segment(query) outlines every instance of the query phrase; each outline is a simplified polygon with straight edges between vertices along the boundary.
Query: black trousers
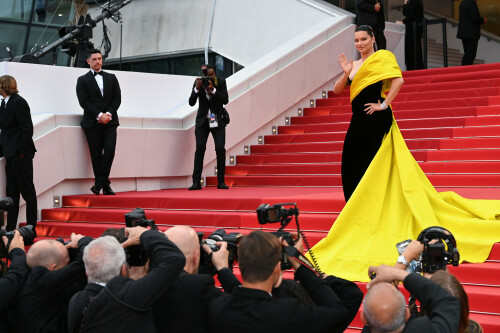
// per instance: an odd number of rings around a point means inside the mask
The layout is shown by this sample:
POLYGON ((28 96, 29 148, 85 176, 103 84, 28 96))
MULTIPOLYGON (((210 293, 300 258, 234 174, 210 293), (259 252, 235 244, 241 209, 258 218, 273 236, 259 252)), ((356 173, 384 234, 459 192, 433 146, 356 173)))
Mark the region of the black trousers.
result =
POLYGON ((32 158, 23 158, 20 156, 11 157, 6 159, 6 195, 13 199, 13 206, 7 213, 7 223, 6 230, 9 231, 16 229, 18 219, 20 194, 26 202, 26 219, 28 224, 36 226, 37 218, 37 197, 35 187, 33 181, 33 162, 32 158))
POLYGON ((384 49, 386 49, 386 40, 383 29, 375 29, 374 31, 375 41, 376 39, 377 50, 384 49))
POLYGON ((206 149, 206 145, 210 132, 214 140, 217 162, 217 173, 218 183, 224 183, 225 167, 225 127, 210 128, 208 121, 205 121, 201 127, 195 127, 196 148, 194 162, 194 166, 192 178, 194 183, 200 182, 203 166, 203 162, 206 149))
POLYGON ((423 57, 422 42, 422 36, 423 32, 421 28, 418 27, 415 35, 414 30, 413 22, 406 25, 405 40, 405 58, 407 69, 408 70, 424 69, 423 57))
POLYGON ((114 157, 117 138, 117 126, 110 126, 99 124, 97 126, 84 129, 89 148, 95 180, 95 185, 102 188, 110 185, 109 176, 114 157))
POLYGON ((469 65, 473 65, 474 61, 475 60, 478 46, 478 39, 465 38, 461 40, 463 45, 464 51, 464 55, 462 61, 462 66, 469 65))

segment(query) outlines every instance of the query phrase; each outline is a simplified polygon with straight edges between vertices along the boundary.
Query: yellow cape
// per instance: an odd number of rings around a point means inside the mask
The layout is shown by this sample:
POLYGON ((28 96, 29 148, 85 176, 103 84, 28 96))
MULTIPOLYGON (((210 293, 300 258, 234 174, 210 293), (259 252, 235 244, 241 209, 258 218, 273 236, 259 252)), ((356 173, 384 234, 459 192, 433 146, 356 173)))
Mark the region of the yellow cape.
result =
MULTIPOLYGON (((409 151, 395 121, 393 121, 392 127, 384 139, 379 150, 353 194, 333 225, 328 235, 312 248, 322 272, 355 281, 368 281, 368 266, 384 264, 393 265, 397 258, 396 243, 410 238, 415 240, 420 232, 430 226, 441 226, 449 230, 455 237, 462 261, 473 262, 485 262, 494 243, 500 241, 500 201, 466 199, 453 192, 438 193, 434 188, 409 151)), ((381 50, 369 57, 357 73, 351 87, 351 100, 367 86, 377 81, 384 80, 382 92, 387 91, 390 86, 390 78, 402 76, 394 55, 388 51, 381 50)))

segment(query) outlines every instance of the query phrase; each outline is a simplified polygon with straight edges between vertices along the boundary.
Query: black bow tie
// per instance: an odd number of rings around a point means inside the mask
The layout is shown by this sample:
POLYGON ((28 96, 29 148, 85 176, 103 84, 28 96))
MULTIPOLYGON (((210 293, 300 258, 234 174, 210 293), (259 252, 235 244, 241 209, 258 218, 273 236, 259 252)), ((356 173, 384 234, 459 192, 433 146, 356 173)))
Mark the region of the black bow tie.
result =
POLYGON ((94 76, 99 75, 103 76, 102 75, 103 73, 102 69, 100 72, 94 72, 94 76))

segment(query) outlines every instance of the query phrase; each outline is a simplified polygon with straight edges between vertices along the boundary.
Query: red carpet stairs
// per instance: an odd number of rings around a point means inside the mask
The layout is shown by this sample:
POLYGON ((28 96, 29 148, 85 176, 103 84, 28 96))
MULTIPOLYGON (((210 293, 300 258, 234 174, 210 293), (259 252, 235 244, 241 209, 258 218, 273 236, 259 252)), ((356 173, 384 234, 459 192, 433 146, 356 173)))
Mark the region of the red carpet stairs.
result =
MULTIPOLYGON (((146 208, 148 218, 155 220, 162 231, 173 225, 188 225, 208 234, 219 228, 246 233, 256 229, 277 230, 277 225, 258 225, 254 210, 262 203, 297 202, 300 212, 299 218, 301 229, 305 231, 311 246, 325 236, 344 205, 341 186, 340 169, 342 145, 351 115, 348 92, 335 97, 330 91, 327 98, 316 100, 316 107, 304 108, 303 116, 292 117, 289 126, 279 126, 277 135, 264 136, 264 144, 249 147, 252 154, 236 156, 236 165, 226 167, 226 183, 233 187, 228 191, 215 189, 216 177, 206 177, 207 187, 200 191, 189 192, 185 189, 119 193, 115 196, 95 196, 91 195, 65 196, 62 201, 63 208, 43 210, 37 231, 43 237, 67 237, 71 231, 97 237, 108 227, 122 227, 124 223, 123 215, 136 207, 146 208)), ((500 64, 485 65, 416 71, 404 73, 405 84, 393 105, 395 117, 411 152, 438 191, 453 190, 468 198, 495 199, 500 200, 500 64)), ((481 323, 485 332, 500 332, 500 244, 496 243, 486 263, 477 264, 464 263, 450 271, 464 284, 470 300, 471 316, 481 323)), ((356 331, 362 325, 358 315, 348 331, 356 331)))

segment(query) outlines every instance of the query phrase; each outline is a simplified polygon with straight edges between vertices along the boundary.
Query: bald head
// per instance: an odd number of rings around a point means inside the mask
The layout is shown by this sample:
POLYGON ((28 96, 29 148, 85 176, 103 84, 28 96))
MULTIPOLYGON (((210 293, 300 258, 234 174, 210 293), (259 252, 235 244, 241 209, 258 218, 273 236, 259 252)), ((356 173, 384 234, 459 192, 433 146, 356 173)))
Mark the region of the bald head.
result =
POLYGON ((56 270, 65 267, 69 262, 69 255, 67 250, 65 246, 59 242, 54 240, 42 240, 35 243, 30 249, 27 255, 27 262, 28 266, 32 269, 37 266, 42 266, 46 267, 50 271, 56 270))
POLYGON ((378 333, 383 332, 387 333, 392 332, 401 332, 404 328, 405 322, 407 318, 406 315, 407 310, 404 296, 391 283, 381 282, 373 285, 368 291, 365 297, 363 305, 363 313, 366 323, 371 329, 372 333, 378 333))
POLYGON ((197 234, 195 230, 189 227, 185 226, 175 226, 165 231, 165 235, 180 249, 186 258, 186 264, 184 268, 185 271, 191 274, 197 273, 199 265, 200 255, 200 248, 199 239, 197 234))

